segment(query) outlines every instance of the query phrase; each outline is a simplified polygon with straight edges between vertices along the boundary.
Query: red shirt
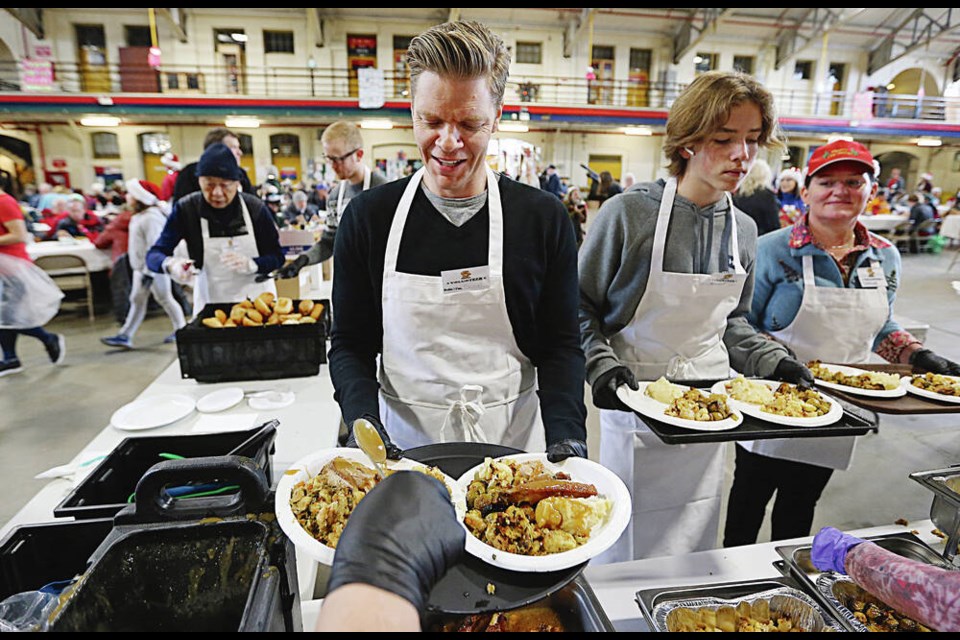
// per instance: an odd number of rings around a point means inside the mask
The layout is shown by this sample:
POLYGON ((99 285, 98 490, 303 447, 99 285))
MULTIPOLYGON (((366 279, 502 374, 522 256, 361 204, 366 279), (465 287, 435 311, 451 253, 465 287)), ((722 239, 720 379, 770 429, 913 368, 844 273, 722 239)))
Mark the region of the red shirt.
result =
MULTIPOLYGON (((0 195, 0 236, 7 235, 11 232, 7 227, 7 222, 17 221, 15 220, 25 221, 23 214, 19 205, 15 199, 8 194, 4 193, 0 195)), ((26 249, 26 244, 22 242, 12 244, 0 245, 0 253, 31 261, 26 249)))
POLYGON ((124 210, 112 221, 108 224, 104 230, 97 238, 95 242, 95 246, 100 249, 111 248, 111 258, 114 263, 122 255, 127 253, 129 236, 129 230, 130 220, 132 215, 130 211, 124 210))

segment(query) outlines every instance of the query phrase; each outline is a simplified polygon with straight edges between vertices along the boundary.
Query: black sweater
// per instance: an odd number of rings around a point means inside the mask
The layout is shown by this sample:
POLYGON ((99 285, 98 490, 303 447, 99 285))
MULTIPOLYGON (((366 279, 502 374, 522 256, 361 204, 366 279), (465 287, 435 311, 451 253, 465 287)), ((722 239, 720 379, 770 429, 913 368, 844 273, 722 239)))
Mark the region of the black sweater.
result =
MULTIPOLYGON (((499 182, 504 211, 504 284, 507 310, 519 348, 537 368, 538 392, 548 445, 570 437, 586 441, 584 394, 584 357, 579 343, 578 310, 577 249, 572 228, 562 203, 551 194, 501 177, 499 182)), ((410 177, 375 188, 352 199, 341 218, 334 251, 333 322, 329 360, 335 395, 347 424, 366 413, 379 416, 376 356, 382 352, 383 328, 382 305, 382 281, 387 240, 396 208, 410 177)), ((397 268, 398 272, 439 277, 441 271, 488 265, 489 211, 487 204, 460 228, 449 223, 430 203, 421 188, 413 201, 400 244, 397 268)))

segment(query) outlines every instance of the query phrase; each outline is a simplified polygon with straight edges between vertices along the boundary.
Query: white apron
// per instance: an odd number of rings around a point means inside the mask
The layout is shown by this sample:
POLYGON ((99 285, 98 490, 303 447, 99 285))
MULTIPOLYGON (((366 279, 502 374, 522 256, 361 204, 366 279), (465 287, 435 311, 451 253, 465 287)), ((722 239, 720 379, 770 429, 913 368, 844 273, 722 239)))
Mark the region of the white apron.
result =
MULTIPOLYGON (((722 444, 666 445, 633 413, 601 409, 601 463, 619 475, 631 490, 634 511, 630 525, 615 545, 594 562, 617 562, 650 557, 680 554, 715 548, 718 534, 724 456, 722 444)), ((630 368, 640 382, 665 376, 672 380, 721 379, 729 375, 729 359, 722 339, 729 314, 736 309, 747 277, 739 259, 735 211, 729 196, 733 273, 707 275, 664 272, 663 265, 666 237, 677 187, 677 180, 670 178, 665 186, 654 238, 650 270, 645 292, 629 325, 609 340, 621 363, 630 368)))
MULTIPOLYGON (((801 305, 792 323, 783 330, 770 333, 793 351, 803 364, 813 359, 852 364, 867 362, 876 336, 883 327, 889 315, 889 306, 885 287, 854 289, 839 287, 818 287, 815 283, 812 255, 804 255, 802 259, 804 290, 801 305)), ((840 470, 846 470, 851 463, 856 437, 779 439, 743 442, 739 443, 752 453, 840 470)), ((875 262, 870 266, 883 274, 881 265, 875 262)))
POLYGON ((251 218, 242 196, 238 195, 247 234, 230 237, 210 237, 208 219, 200 218, 203 245, 204 265, 197 276, 194 293, 194 314, 198 315, 207 303, 217 303, 238 302, 248 297, 252 299, 264 292, 277 293, 273 279, 260 283, 255 282, 255 274, 241 274, 230 269, 220 261, 220 255, 225 251, 232 250, 249 257, 259 257, 251 218))
POLYGON ((446 441, 474 441, 506 445, 529 451, 544 451, 545 437, 535 386, 535 368, 517 346, 507 310, 503 282, 503 214, 497 181, 493 171, 486 169, 490 226, 489 249, 489 288, 443 293, 442 277, 407 274, 396 271, 401 238, 410 207, 423 176, 423 168, 412 177, 395 212, 387 244, 383 277, 383 351, 380 363, 380 412, 392 440, 402 449, 446 441))

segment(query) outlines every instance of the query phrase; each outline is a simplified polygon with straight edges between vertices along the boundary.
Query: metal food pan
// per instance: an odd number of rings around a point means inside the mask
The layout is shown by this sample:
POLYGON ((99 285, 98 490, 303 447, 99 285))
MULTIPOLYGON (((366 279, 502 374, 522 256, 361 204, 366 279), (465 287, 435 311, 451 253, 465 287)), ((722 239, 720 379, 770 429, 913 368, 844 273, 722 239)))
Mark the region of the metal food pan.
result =
POLYGON ((735 609, 749 606, 751 610, 757 607, 773 614, 786 614, 798 625, 810 631, 839 631, 843 628, 823 607, 812 598, 798 589, 790 578, 774 578, 763 580, 695 586, 676 589, 652 589, 638 592, 636 599, 651 629, 660 632, 681 631, 684 616, 709 619, 715 618, 720 608, 729 607, 735 609))
MULTIPOLYGON (((890 608, 877 598, 863 589, 846 576, 834 573, 824 573, 817 579, 817 587, 819 595, 825 600, 838 615, 837 616, 850 631, 859 632, 867 632, 871 631, 865 624, 856 618, 851 604, 855 599, 868 604, 874 604, 886 608, 890 608)), ((900 631, 921 631, 919 627, 912 629, 900 629, 900 631)), ((902 614, 898 614, 905 619, 918 624, 910 618, 902 614)))
MULTIPOLYGON (((529 606, 546 606, 553 610, 562 622, 566 632, 613 632, 615 629, 603 610, 595 594, 584 577, 580 575, 564 588, 529 606)), ((422 619, 423 630, 434 631, 442 631, 447 627, 456 628, 469 620, 461 616, 457 616, 427 612, 422 619)), ((480 622, 486 622, 486 618, 481 618, 480 622)), ((490 614, 477 614, 482 617, 490 614)))
POLYGON ((910 477, 934 493, 930 511, 930 517, 936 527, 947 535, 948 539, 943 554, 946 559, 952 560, 957 553, 957 547, 960 542, 960 467, 956 466, 948 468, 914 473, 910 477))

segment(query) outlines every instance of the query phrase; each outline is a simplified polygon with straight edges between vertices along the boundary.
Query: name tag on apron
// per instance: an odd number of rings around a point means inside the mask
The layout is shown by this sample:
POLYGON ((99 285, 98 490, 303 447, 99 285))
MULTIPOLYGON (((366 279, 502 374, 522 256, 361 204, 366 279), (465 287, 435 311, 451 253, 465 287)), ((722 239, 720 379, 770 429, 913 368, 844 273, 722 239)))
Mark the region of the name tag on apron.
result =
POLYGON ((454 293, 464 291, 476 291, 485 290, 490 287, 490 271, 489 266, 482 266, 478 267, 441 271, 442 285, 442 289, 444 294, 454 293))
POLYGON ((881 267, 862 267, 857 269, 858 277, 861 288, 886 288, 886 275, 884 271, 881 267))

